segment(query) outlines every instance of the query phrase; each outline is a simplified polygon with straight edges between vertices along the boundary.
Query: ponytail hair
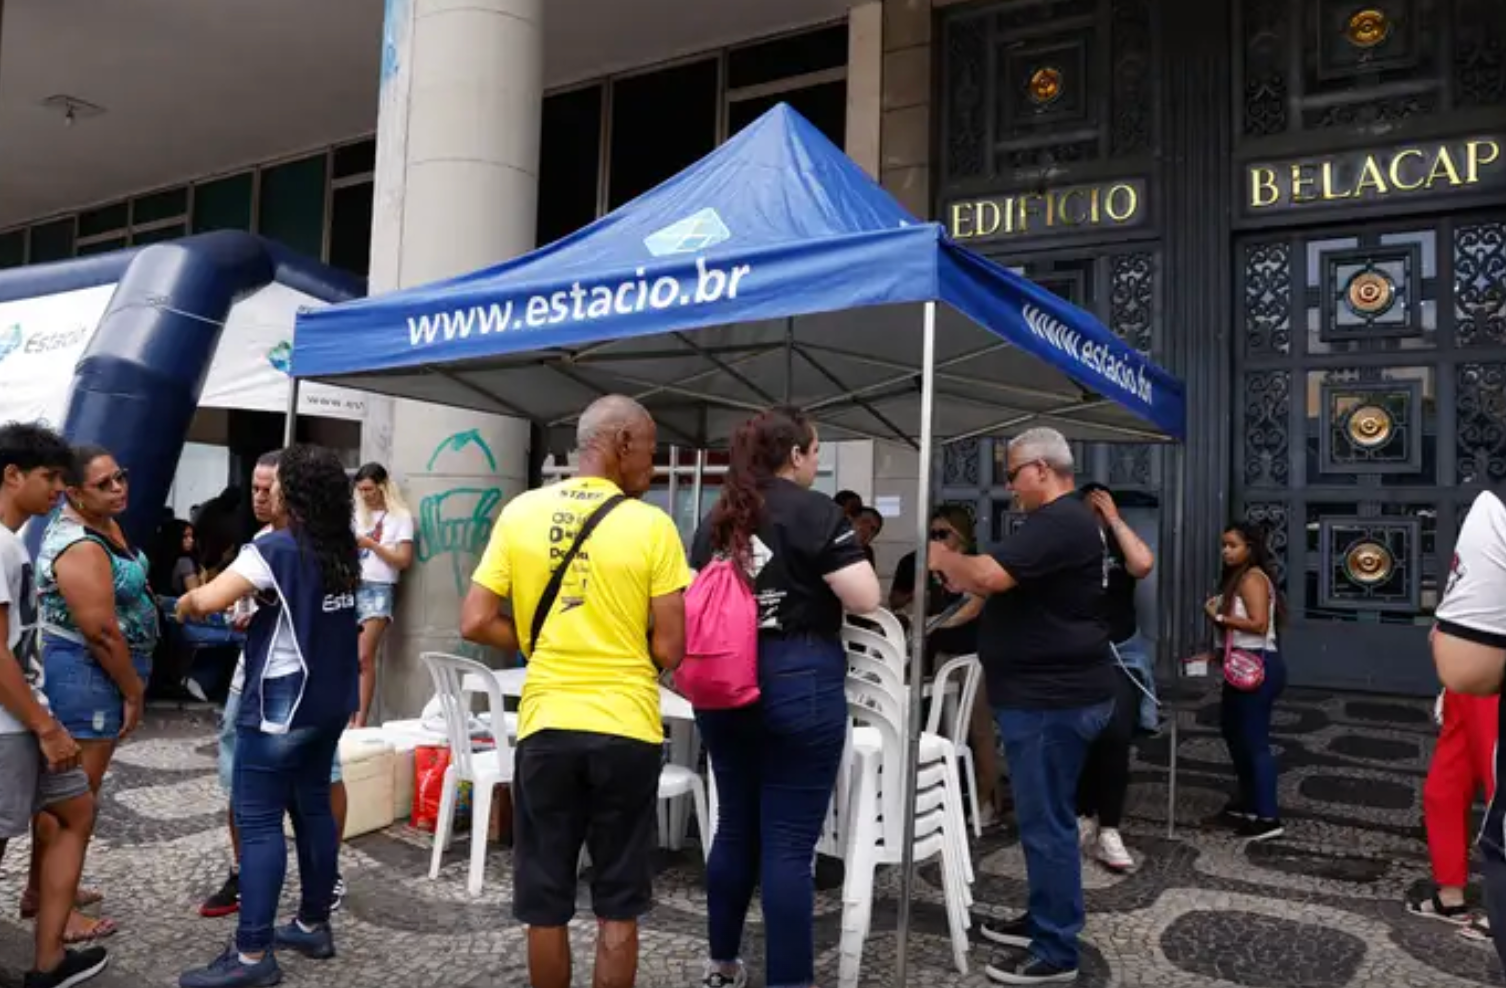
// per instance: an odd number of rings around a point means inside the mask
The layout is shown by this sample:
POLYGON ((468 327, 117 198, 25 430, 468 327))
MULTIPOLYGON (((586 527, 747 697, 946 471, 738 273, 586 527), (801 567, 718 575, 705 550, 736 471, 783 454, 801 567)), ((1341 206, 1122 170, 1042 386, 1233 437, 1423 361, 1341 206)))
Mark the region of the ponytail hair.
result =
POLYGON ((782 469, 789 465, 793 451, 809 452, 817 439, 814 424, 804 412, 794 407, 778 406, 754 416, 738 428, 732 437, 730 463, 719 498, 710 515, 711 544, 714 550, 733 558, 745 567, 751 560, 751 541, 763 520, 765 492, 782 469))

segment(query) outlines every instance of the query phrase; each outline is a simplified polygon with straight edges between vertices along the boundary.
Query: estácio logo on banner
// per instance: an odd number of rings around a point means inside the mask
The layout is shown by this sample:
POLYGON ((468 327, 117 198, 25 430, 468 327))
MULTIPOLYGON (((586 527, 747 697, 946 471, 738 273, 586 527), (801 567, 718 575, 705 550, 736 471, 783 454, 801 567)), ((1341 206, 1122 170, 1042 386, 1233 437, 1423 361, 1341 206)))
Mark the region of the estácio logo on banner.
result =
POLYGON ((85 342, 90 332, 87 326, 79 326, 65 331, 32 333, 29 337, 25 335, 20 324, 14 324, 0 334, 0 361, 4 360, 17 350, 26 355, 45 355, 56 351, 69 349, 85 342))
POLYGON ((0 333, 0 361, 4 360, 14 351, 21 347, 23 342, 23 336, 20 324, 12 324, 9 328, 0 333))

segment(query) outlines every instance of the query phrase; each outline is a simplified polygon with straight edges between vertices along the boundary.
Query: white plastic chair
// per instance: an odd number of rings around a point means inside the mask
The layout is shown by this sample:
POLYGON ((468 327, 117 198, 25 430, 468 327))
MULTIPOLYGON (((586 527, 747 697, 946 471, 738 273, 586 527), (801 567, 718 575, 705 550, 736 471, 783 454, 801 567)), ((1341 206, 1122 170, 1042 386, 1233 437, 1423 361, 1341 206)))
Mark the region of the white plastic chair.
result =
POLYGON ((914 860, 919 862, 940 856, 944 897, 955 959, 959 972, 966 974, 972 896, 968 885, 972 879, 956 773, 956 752, 948 741, 933 734, 923 737, 915 803, 905 807, 905 756, 902 709, 873 684, 848 679, 849 711, 856 723, 851 744, 854 779, 846 811, 846 862, 838 988, 854 988, 858 981, 864 945, 870 930, 874 873, 879 864, 898 864, 902 859, 905 813, 915 814, 914 860))
POLYGON ((700 839, 703 846, 703 854, 708 860, 714 838, 714 826, 711 822, 706 783, 692 768, 667 763, 662 767, 658 786, 659 812, 661 823, 666 819, 669 801, 688 794, 692 797, 700 839))
POLYGON ((476 750, 472 741, 469 703, 470 693, 462 688, 462 680, 469 674, 479 674, 486 685, 490 713, 495 721, 503 719, 503 697, 486 666, 471 659, 427 651, 419 656, 430 673, 443 714, 450 751, 450 763, 446 773, 435 832, 429 878, 438 878, 444 852, 450 843, 460 782, 470 782, 472 786, 472 822, 468 893, 478 897, 483 887, 487 838, 494 787, 511 783, 514 776, 514 752, 504 731, 493 735, 495 748, 476 750))
POLYGON ((932 683, 925 688, 932 701, 925 732, 947 738, 953 744, 964 764, 974 836, 982 837, 981 817, 974 757, 970 744, 970 729, 976 695, 983 672, 980 658, 975 654, 951 659, 938 670, 932 683), (947 694, 953 678, 961 680, 955 707, 947 694))

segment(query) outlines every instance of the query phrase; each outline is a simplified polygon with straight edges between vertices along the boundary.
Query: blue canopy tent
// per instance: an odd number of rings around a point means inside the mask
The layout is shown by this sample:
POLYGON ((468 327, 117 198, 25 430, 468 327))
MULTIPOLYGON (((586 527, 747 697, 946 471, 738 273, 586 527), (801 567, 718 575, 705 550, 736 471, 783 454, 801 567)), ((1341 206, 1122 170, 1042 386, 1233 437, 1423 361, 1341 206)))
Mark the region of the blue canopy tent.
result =
MULTIPOLYGON (((1184 437, 1183 385, 1082 310, 948 239, 940 225, 917 221, 807 121, 781 104, 697 164, 590 226, 522 258, 447 281, 300 314, 291 364, 295 376, 379 393, 519 416, 552 428, 568 426, 588 403, 604 393, 630 394, 646 404, 670 440, 703 448, 724 439, 751 412, 785 400, 809 410, 829 438, 862 437, 906 443, 919 450, 917 566, 924 566, 933 444, 1047 424, 1076 440, 1162 441, 1184 437)), ((911 765, 919 734, 921 644, 912 651, 911 765)), ((906 856, 898 962, 903 985, 911 866, 906 856)), ((913 626, 924 627, 924 595, 918 595, 913 626)))

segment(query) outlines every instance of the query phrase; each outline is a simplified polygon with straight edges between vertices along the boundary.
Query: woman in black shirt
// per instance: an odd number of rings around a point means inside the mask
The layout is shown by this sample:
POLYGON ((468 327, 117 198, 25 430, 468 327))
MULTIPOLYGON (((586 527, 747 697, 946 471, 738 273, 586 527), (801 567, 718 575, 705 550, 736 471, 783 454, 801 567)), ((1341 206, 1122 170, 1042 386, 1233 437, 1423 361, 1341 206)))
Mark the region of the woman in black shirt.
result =
POLYGON ((1136 863, 1122 841, 1120 829, 1129 781, 1131 745, 1142 704, 1148 690, 1149 653, 1139 633, 1134 599, 1137 582, 1150 574, 1155 560, 1150 550, 1121 517, 1111 492, 1101 484, 1086 484, 1078 493, 1095 514, 1103 536, 1105 553, 1105 606, 1110 640, 1115 651, 1115 707, 1110 722, 1089 748, 1078 787, 1079 836, 1104 867, 1120 873, 1132 869, 1136 863))
POLYGON ((717 555, 738 560, 749 575, 759 611, 759 702, 739 710, 697 711, 697 720, 715 776, 719 800, 718 827, 707 870, 709 953, 704 988, 732 988, 745 982, 739 954, 746 915, 755 886, 760 885, 768 951, 765 982, 785 988, 808 988, 814 981, 812 857, 836 781, 847 733, 846 660, 840 636, 844 610, 868 614, 880 605, 879 584, 845 514, 832 500, 810 489, 818 470, 819 440, 813 423, 798 409, 776 408, 753 417, 733 435, 730 464, 719 501, 694 537, 691 566, 701 570, 717 555))

